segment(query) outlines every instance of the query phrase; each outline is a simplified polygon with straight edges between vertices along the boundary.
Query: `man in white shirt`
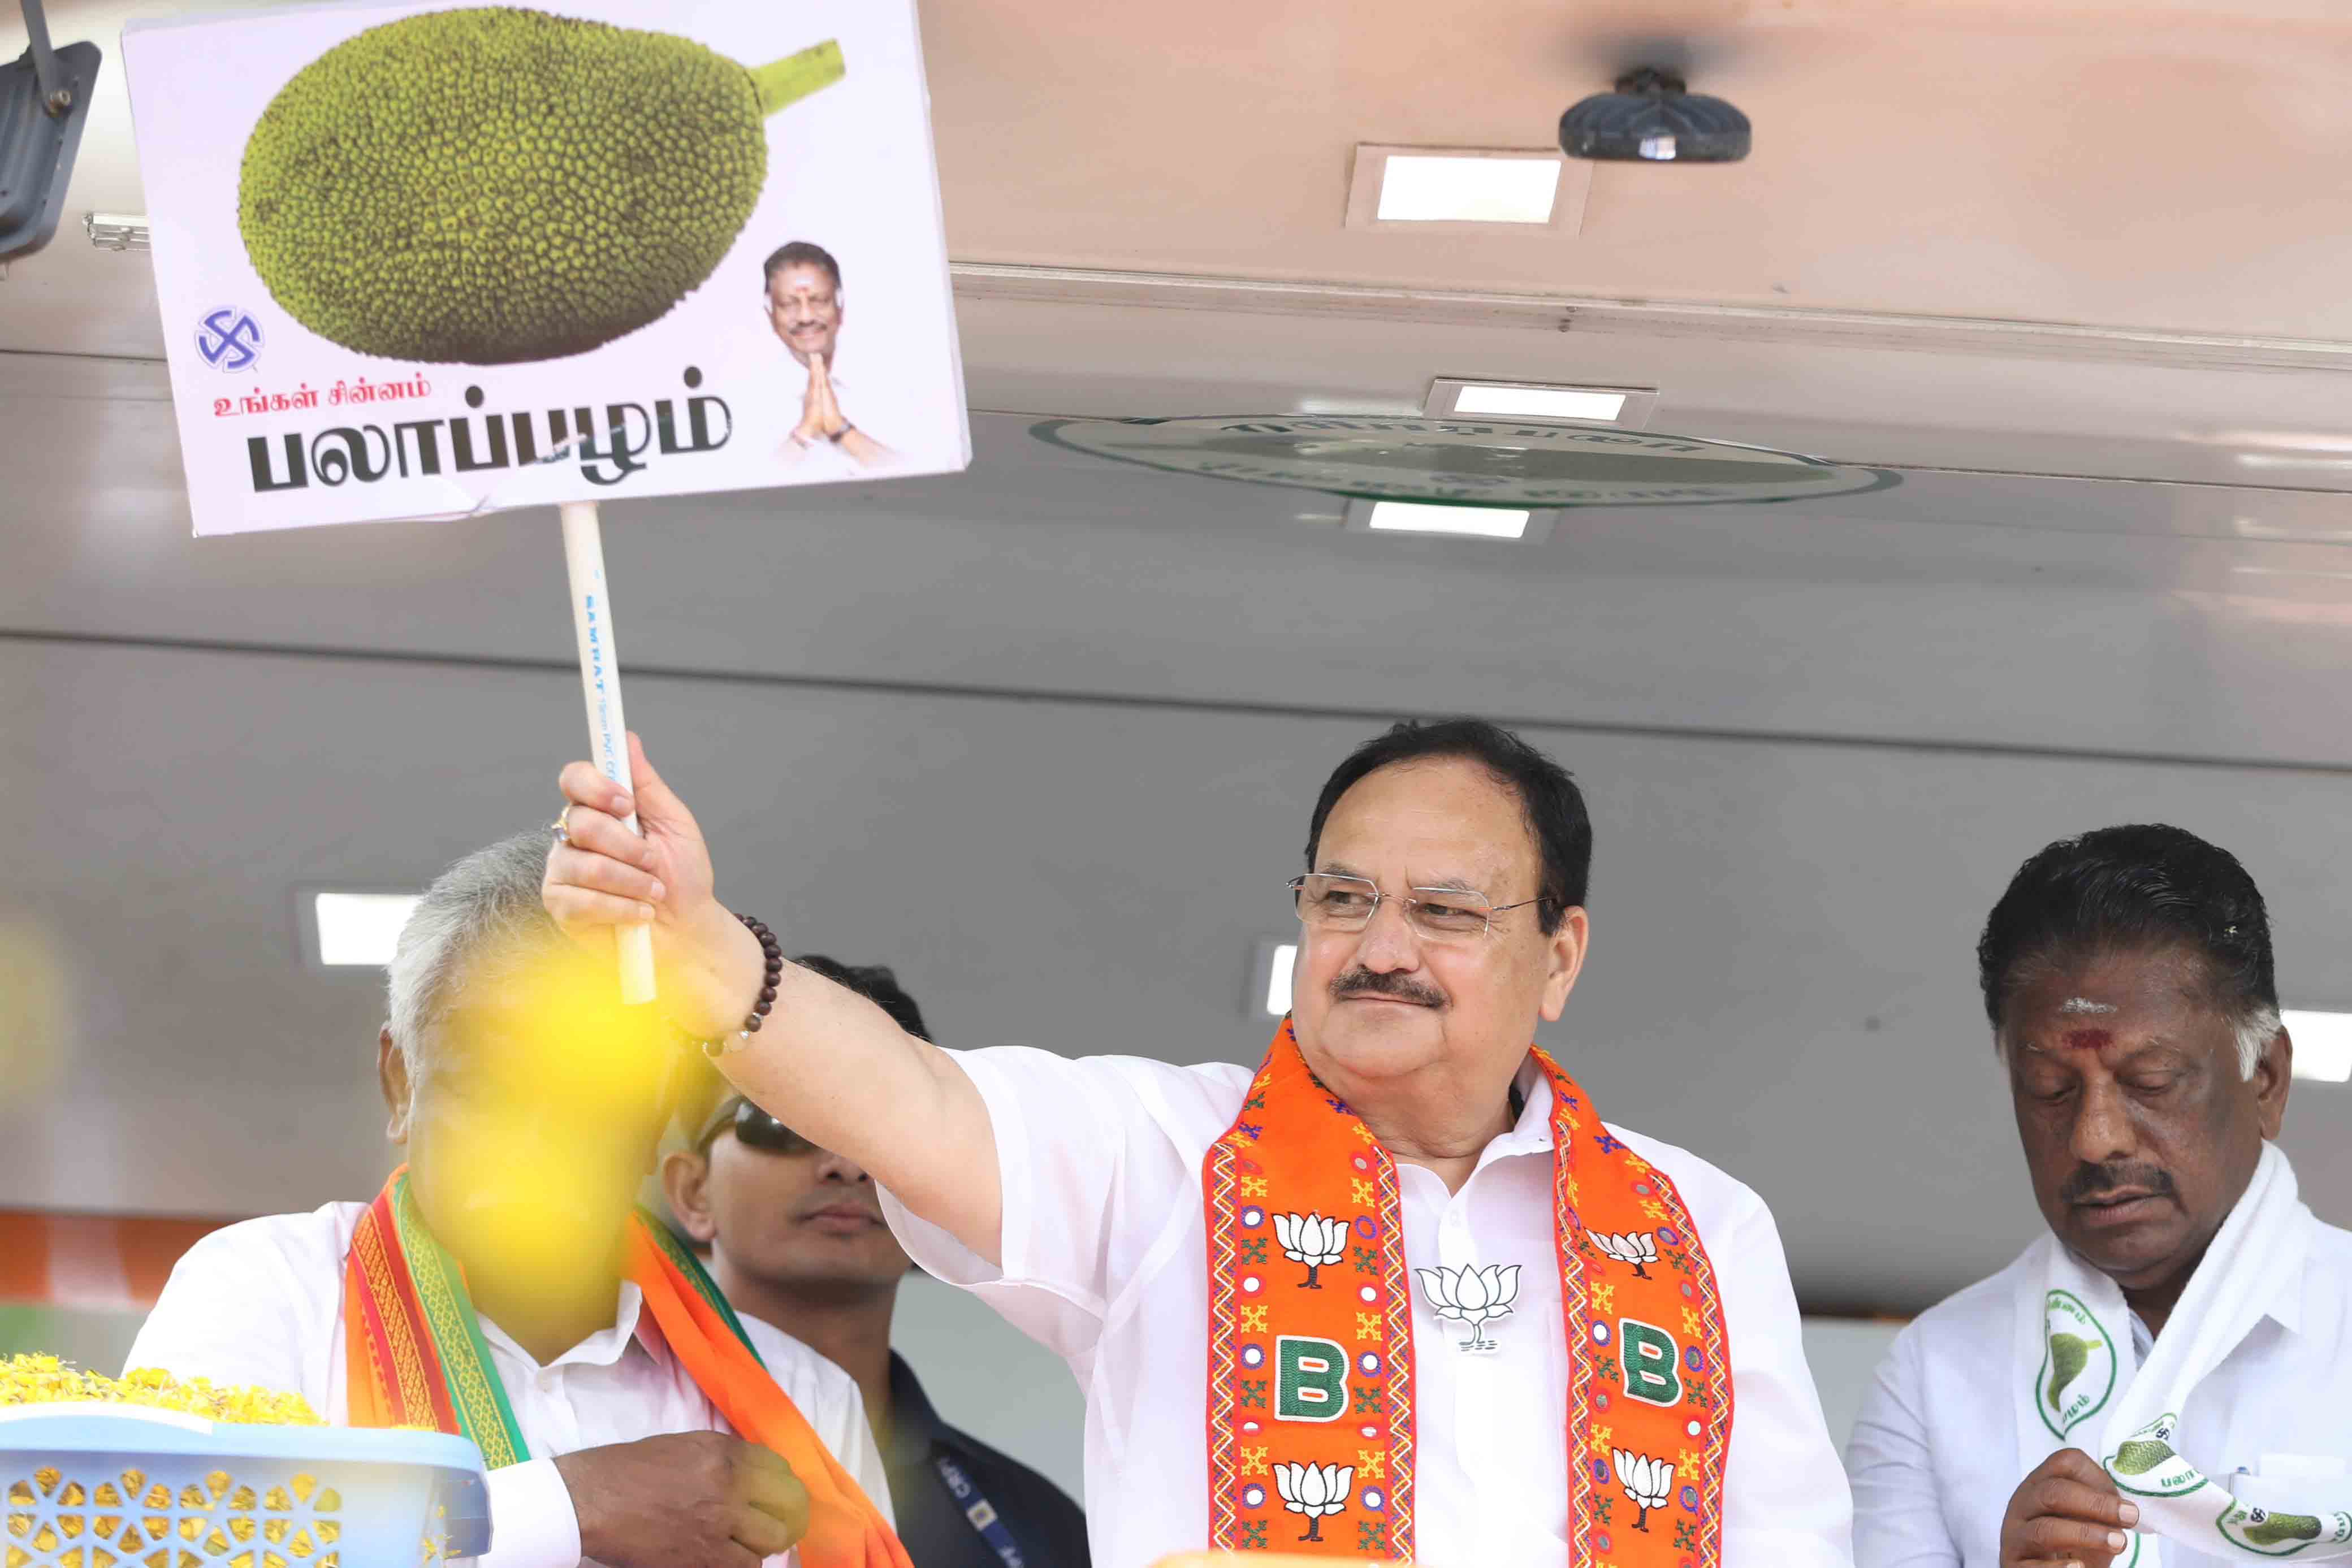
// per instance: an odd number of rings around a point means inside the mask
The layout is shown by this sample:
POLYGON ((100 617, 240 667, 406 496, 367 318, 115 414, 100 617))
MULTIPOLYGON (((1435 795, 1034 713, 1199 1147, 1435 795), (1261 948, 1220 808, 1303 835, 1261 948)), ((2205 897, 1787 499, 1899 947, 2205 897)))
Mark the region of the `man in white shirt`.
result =
POLYGON ((843 411, 843 400, 852 394, 836 373, 839 340, 846 311, 839 264, 826 249, 807 241, 792 241, 772 253, 763 264, 764 308, 772 328, 803 373, 801 418, 777 449, 785 462, 849 477, 889 464, 891 450, 853 423, 843 411))
POLYGON ((564 770, 569 843, 551 855, 544 900, 560 925, 587 942, 630 920, 653 923, 664 1005, 750 1098, 883 1183, 894 1228, 919 1263, 980 1295, 1066 1359, 1086 1391, 1088 1518, 1095 1563, 1126 1568, 1202 1546, 1405 1558, 1457 1568, 1832 1567, 1849 1561, 1850 1500, 1802 1355, 1796 1306, 1773 1221, 1753 1192, 1685 1151, 1601 1123, 1564 1070, 1529 1044, 1539 1019, 1559 1018, 1584 956, 1591 830, 1580 792, 1556 763, 1495 726, 1461 720, 1395 728, 1358 748, 1324 788, 1291 896, 1303 922, 1293 1016, 1260 1070, 1009 1049, 948 1052, 911 1038, 868 1001, 809 972, 772 963, 713 897, 710 859, 688 810, 634 748, 634 800, 584 763, 564 770))
POLYGON ((2109 1563, 2193 1568, 2306 1550, 2313 1561, 2349 1551, 2324 1505, 2352 1509, 2344 1463, 2352 1435, 2352 1234, 2321 1223, 2296 1199, 2292 1171, 2275 1147, 2291 1082, 2292 1041, 2280 1023, 2267 914, 2254 882, 2229 853, 2174 827, 2108 828, 2049 846, 2021 867, 1988 920, 1978 952, 1984 1002, 2010 1082, 2028 1174, 2050 1230, 2009 1268, 1937 1305, 1902 1332, 1883 1365, 1850 1441, 1859 1568, 2105 1568, 2109 1563))
MULTIPOLYGON (((646 1236, 633 1204, 693 1060, 644 1010, 620 1008, 610 965, 589 964, 549 925, 538 895, 549 840, 532 832, 466 857, 436 880, 404 929, 389 971, 390 1016, 379 1037, 379 1069, 394 1143, 406 1145, 407 1164, 375 1205, 349 1202, 236 1224, 208 1236, 183 1257, 133 1346, 127 1365, 298 1393, 332 1424, 394 1424, 368 1369, 385 1359, 353 1324, 379 1324, 425 1365, 414 1416, 448 1430, 467 1375, 486 1395, 462 1423, 490 1459, 491 1568, 569 1568, 588 1560, 621 1568, 743 1567, 786 1552, 809 1526, 813 1499, 838 1493, 837 1477, 797 1474, 778 1453, 737 1436, 724 1411, 736 1394, 708 1392, 659 1322, 628 1252, 646 1236), (437 1301, 409 1325, 404 1301, 437 1301)), ((806 1347, 776 1334, 761 1343, 767 1374, 882 1511, 887 1491, 854 1382, 806 1347)), ((802 1455, 803 1468, 830 1472, 822 1457, 802 1455)))

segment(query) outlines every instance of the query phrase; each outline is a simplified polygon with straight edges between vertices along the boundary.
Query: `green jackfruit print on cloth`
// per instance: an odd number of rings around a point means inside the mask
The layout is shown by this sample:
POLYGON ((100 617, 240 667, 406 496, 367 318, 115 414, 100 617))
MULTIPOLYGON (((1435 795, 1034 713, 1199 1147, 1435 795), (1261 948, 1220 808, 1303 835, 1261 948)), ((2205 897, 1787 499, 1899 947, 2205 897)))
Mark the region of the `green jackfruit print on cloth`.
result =
POLYGON ((2062 1396, 2089 1364, 2092 1352, 2102 1347, 2100 1340, 2062 1332, 2054 1332, 2049 1336, 2050 1367, 2046 1400, 2053 1412, 2062 1410, 2062 1396))
POLYGON ((2315 1480, 2292 1510, 2258 1507, 2242 1501, 2182 1454, 2181 1416, 2199 1383, 2235 1350, 2263 1316, 2269 1291, 2301 1279, 2310 1220, 2291 1166, 2276 1146, 2266 1145, 2248 1190, 2223 1223, 2143 1364, 2135 1356, 2128 1309, 2117 1286, 2045 1234, 2030 1251, 2016 1301, 2015 1396, 2019 1479, 2061 1448, 2076 1447, 2098 1458, 2119 1490, 2140 1508, 2140 1524, 2115 1568, 2160 1568, 2167 1541, 2196 1552, 2244 1562, 2286 1557, 2313 1562, 2352 1559, 2352 1480, 2315 1480))

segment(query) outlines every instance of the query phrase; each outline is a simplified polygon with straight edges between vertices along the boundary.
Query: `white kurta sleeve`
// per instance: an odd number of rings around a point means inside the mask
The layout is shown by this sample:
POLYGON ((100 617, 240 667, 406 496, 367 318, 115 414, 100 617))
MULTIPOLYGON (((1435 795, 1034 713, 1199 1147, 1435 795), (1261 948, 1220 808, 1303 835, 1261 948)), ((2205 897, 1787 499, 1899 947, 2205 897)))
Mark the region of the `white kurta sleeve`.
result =
MULTIPOLYGON (((347 1420, 347 1401, 339 1371, 342 1360, 341 1286, 351 1221, 359 1206, 334 1206, 313 1214, 274 1217, 228 1227, 202 1239, 182 1257, 127 1356, 126 1368, 157 1366, 177 1376, 300 1394, 325 1420, 347 1420)), ((582 1560, 576 1512, 553 1459, 540 1459, 488 1472, 487 1481, 493 1532, 493 1549, 478 1561, 487 1568, 572 1568, 582 1560)))
POLYGON ((1831 1438, 1803 1352, 1800 1317, 1778 1229, 1761 1199, 1742 1189, 1743 1202, 1724 1235, 1702 1235, 1724 1298, 1734 1375, 1734 1423, 1726 1479, 1724 1568, 1845 1568, 1852 1561, 1852 1502, 1847 1479, 1831 1438))
POLYGON ((487 1472, 493 1536, 491 1549, 477 1561, 481 1568, 573 1568, 583 1558, 576 1508, 553 1458, 538 1458, 487 1472))
POLYGON ((180 1260, 131 1347, 124 1370, 156 1367, 184 1380, 205 1377, 218 1385, 255 1387, 300 1395, 324 1420, 340 1420, 339 1380, 332 1375, 341 1347, 340 1303, 342 1249, 332 1219, 309 1214, 253 1220, 225 1228, 200 1239, 180 1260))
MULTIPOLYGON (((883 1192, 884 1209, 899 1241, 920 1266, 948 1282, 969 1290, 1035 1340, 1069 1360, 1092 1353, 1108 1309, 1161 1231, 1199 1203, 1195 1152, 1188 1153, 1175 1131, 1179 1105, 1193 1118, 1214 1113, 1220 1085, 1189 1068, 1129 1058, 1067 1059, 1027 1047, 949 1052, 977 1088, 991 1117, 1002 1192, 1001 1266, 993 1266, 883 1192)), ((1228 1118, 1241 1103, 1237 1091, 1222 1113, 1228 1118)))
POLYGON ((1878 1368, 1849 1441, 1847 1458, 1855 1500, 1855 1559, 1858 1568, 1960 1568, 1964 1556, 1945 1525, 1924 1411, 1924 1379, 1918 1334, 1907 1332, 1899 1335, 1878 1368))

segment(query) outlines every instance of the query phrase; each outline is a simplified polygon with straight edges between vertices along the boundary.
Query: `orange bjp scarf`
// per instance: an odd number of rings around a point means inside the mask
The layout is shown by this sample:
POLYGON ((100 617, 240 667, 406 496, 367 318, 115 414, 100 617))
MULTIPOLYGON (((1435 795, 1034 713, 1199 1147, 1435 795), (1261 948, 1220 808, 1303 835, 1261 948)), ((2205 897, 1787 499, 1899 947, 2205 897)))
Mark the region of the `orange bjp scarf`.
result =
POLYGON ((1408 1272, 1396 1165, 1364 1122, 1312 1075, 1286 1019, 1233 1125, 1202 1159, 1209 1285, 1208 1444, 1212 1549, 1410 1561, 1414 1551, 1415 1358, 1492 1348, 1488 1325, 1509 1316, 1522 1266, 1558 1268, 1570 1372, 1567 1433, 1570 1568, 1720 1568, 1725 1469, 1734 1411, 1724 1312, 1709 1260, 1674 1183, 1608 1132, 1578 1083, 1540 1048, 1531 1052, 1552 1088, 1554 1243, 1549 1258, 1408 1272), (1414 1289, 1449 1333, 1418 1344, 1412 1326, 1414 1289))
MULTIPOLYGON (((351 1425, 358 1427, 422 1427, 467 1437, 477 1444, 492 1469, 530 1458, 507 1396, 490 1364, 460 1269, 426 1229, 408 1188, 404 1165, 361 1218, 348 1259, 343 1315, 351 1425)), ((812 1496, 811 1523, 798 1548, 806 1568, 912 1568, 905 1549, 856 1481, 827 1449, 763 1365, 731 1310, 698 1261, 661 1223, 640 1213, 632 1221, 627 1243, 629 1278, 639 1286, 655 1327, 698 1386, 742 1438, 768 1447, 784 1458, 812 1496)))

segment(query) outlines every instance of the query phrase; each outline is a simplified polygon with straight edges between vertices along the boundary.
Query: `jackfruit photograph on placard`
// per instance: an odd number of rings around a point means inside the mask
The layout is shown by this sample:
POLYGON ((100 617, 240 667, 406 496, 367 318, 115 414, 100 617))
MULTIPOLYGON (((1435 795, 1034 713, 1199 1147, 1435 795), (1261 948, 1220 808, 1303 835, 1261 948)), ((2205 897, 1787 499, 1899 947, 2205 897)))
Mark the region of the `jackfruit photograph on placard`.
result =
POLYGON ((595 0, 562 6, 475 4, 296 6, 133 26, 124 40, 174 389, 197 533, 476 512, 562 500, 865 479, 961 469, 970 453, 920 56, 911 0, 808 0, 786 7, 595 0))

